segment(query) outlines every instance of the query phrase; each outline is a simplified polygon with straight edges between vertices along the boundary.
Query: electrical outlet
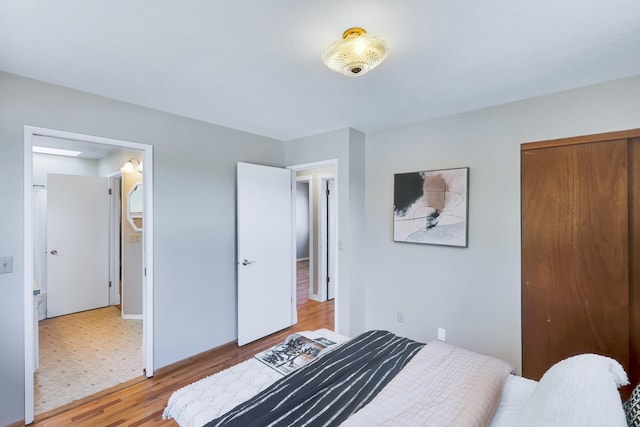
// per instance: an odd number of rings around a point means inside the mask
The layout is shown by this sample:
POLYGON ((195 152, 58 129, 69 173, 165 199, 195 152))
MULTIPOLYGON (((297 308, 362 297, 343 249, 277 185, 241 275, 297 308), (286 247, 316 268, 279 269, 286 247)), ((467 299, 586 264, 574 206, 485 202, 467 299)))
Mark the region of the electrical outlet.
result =
POLYGON ((2 256, 4 257, 0 257, 0 274, 12 273, 12 256, 2 256))
POLYGON ((397 321, 400 323, 404 323, 404 313, 400 312, 397 312, 397 321))
POLYGON ((443 328, 438 328, 437 335, 437 339, 441 341, 446 341, 446 330, 443 328))

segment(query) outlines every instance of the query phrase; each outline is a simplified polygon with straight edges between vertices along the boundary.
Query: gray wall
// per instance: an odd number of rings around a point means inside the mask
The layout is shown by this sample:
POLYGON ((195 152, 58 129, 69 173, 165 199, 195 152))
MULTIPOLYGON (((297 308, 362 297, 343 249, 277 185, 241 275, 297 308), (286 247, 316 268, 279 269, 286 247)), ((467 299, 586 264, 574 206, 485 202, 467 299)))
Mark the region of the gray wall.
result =
POLYGON ((282 166, 284 157, 283 145, 273 140, 35 81, 0 72, 0 183, 0 256, 13 255, 13 273, 0 275, 0 347, 3 353, 0 365, 0 426, 24 419, 23 260, 23 152, 24 124, 154 145, 155 213, 155 284, 154 305, 155 313, 154 354, 157 368, 236 339, 235 246, 235 180, 236 162, 241 161, 282 166))
POLYGON ((520 256, 520 144, 525 142, 636 128, 640 128, 640 76, 627 79, 410 125, 367 135, 366 152, 366 268, 362 282, 366 284, 366 329, 385 328, 419 340, 435 339, 438 327, 446 328, 447 342, 504 358, 520 370, 521 363, 520 256), (467 249, 392 242, 393 173, 470 166, 469 203, 469 246, 467 249), (405 323, 397 323, 397 312, 404 312, 405 323))

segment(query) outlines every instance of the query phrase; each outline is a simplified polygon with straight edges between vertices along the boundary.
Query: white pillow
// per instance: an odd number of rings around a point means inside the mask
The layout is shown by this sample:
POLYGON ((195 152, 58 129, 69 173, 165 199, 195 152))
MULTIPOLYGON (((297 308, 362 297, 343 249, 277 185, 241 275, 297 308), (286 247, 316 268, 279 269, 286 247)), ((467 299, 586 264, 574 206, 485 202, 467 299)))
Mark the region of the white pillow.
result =
POLYGON ((555 427, 613 427, 617 426, 626 427, 626 419, 618 389, 619 386, 628 384, 627 376, 621 365, 613 359, 595 354, 584 354, 568 358, 554 365, 544 374, 530 399, 526 402, 519 415, 518 427, 555 427))

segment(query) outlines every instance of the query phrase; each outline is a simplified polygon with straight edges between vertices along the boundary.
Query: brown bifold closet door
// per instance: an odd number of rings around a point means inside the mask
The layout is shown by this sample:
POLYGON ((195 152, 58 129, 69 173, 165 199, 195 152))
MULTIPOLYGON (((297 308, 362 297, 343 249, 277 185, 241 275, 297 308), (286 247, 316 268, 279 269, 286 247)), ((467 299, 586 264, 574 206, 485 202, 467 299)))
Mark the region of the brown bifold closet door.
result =
POLYGON ((522 336, 523 376, 537 380, 555 363, 567 357, 582 353, 597 353, 615 358, 630 372, 629 240, 630 236, 629 205, 629 185, 632 181, 628 165, 630 149, 628 138, 601 142, 578 143, 527 149, 525 144, 521 153, 522 275, 522 336))
POLYGON ((640 137, 629 140, 629 208, 629 293, 630 315, 630 367, 628 371, 631 389, 640 382, 640 283, 640 137))

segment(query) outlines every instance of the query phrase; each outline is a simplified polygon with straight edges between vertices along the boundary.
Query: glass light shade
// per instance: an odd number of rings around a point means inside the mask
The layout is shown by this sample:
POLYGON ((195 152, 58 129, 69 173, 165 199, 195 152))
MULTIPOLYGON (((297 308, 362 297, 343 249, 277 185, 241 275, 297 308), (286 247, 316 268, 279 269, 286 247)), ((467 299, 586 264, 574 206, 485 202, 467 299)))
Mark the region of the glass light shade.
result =
POLYGON ((132 173, 136 171, 141 173, 143 171, 143 167, 141 162, 137 159, 136 158, 132 158, 126 162, 120 170, 124 173, 132 173), (135 161, 138 165, 134 170, 134 165, 133 163, 135 161))
POLYGON ((134 167, 132 162, 131 161, 127 161, 121 169, 122 172, 125 173, 130 173, 134 172, 134 167))
POLYGON ((377 36, 368 35, 364 29, 355 27, 349 29, 344 32, 342 40, 338 40, 329 45, 323 53, 323 59, 325 63, 330 69, 348 76, 357 76, 362 75, 379 65, 388 55, 388 47, 386 42, 377 36))

